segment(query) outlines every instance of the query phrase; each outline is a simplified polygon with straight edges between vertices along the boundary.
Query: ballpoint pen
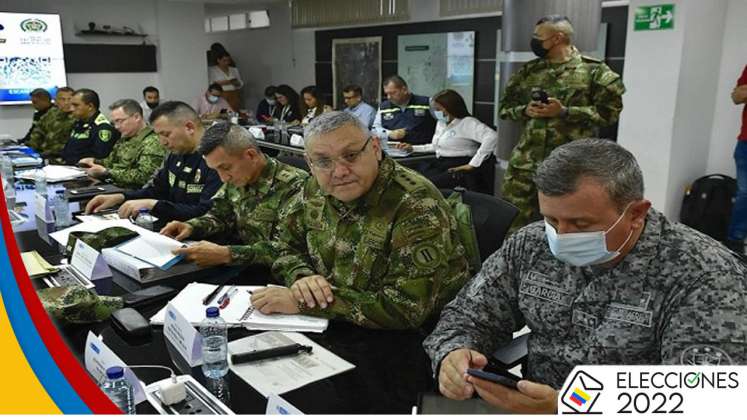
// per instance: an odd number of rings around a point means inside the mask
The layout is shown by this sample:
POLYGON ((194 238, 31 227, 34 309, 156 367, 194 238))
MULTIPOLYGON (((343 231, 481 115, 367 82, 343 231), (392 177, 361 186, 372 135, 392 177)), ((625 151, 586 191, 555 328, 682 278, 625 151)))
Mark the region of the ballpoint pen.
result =
POLYGON ((233 364, 239 364, 262 360, 284 356, 289 356, 297 354, 301 352, 310 353, 312 352, 312 347, 294 343, 295 344, 262 350, 258 350, 244 353, 240 353, 231 355, 231 360, 233 364))
POLYGON ((222 289, 231 279, 232 278, 227 278, 222 282, 218 285, 217 285, 215 289, 204 298, 202 302, 203 305, 208 305, 218 294, 222 289))
POLYGON ((234 286, 228 290, 218 301, 219 309, 223 309, 229 305, 232 297, 238 292, 238 288, 235 287, 237 286, 234 286))

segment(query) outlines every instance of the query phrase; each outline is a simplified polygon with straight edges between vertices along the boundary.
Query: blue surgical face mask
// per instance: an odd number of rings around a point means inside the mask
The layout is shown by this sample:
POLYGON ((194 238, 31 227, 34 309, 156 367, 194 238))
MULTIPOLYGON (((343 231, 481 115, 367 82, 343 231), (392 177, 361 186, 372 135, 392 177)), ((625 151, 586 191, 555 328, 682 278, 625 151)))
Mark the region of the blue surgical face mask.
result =
POLYGON ((448 123, 448 119, 444 112, 440 110, 434 110, 433 113, 434 116, 437 120, 442 121, 445 123, 448 123))
POLYGON ((268 105, 272 106, 276 104, 276 100, 273 98, 266 98, 268 105))
POLYGON ((564 262, 574 266, 585 266, 603 264, 612 260, 620 255, 620 250, 625 246, 632 236, 632 230, 621 246, 616 251, 608 251, 606 243, 606 234, 612 230, 622 219, 628 207, 626 207, 624 211, 613 225, 605 231, 583 232, 574 233, 558 234, 555 228, 545 220, 545 230, 548 243, 551 251, 556 258, 564 262))
POLYGON ((208 95, 208 97, 207 98, 210 103, 216 103, 219 99, 219 97, 214 95, 208 95))

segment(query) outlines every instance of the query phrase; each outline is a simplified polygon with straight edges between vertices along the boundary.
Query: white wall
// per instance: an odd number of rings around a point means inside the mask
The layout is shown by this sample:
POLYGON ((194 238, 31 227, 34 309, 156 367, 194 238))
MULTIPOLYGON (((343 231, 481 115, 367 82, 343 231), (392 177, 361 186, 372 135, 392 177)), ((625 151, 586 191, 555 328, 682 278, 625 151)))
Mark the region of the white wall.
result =
POLYGON ((736 140, 741 124, 741 112, 743 105, 736 106, 731 102, 730 94, 747 62, 747 26, 745 22, 747 18, 747 0, 729 0, 728 5, 723 37, 722 52, 717 86, 715 92, 715 105, 713 109, 713 128, 710 136, 711 140, 708 158, 707 173, 721 173, 734 176, 736 171, 732 155, 736 140))
MULTIPOLYGON (((153 85, 159 88, 163 98, 192 101, 207 77, 204 61, 204 51, 207 47, 203 26, 203 4, 199 2, 186 2, 170 0, 130 0, 126 1, 108 0, 3 0, 2 11, 34 13, 57 13, 61 16, 63 43, 140 44, 141 38, 107 37, 79 37, 75 33, 86 28, 89 21, 121 27, 126 25, 140 32, 150 34, 146 41, 156 46, 158 73, 68 73, 68 85, 74 88, 88 87, 99 93, 103 109, 115 100, 127 97, 141 99, 143 87, 153 85)), ((33 109, 30 105, 0 107, 0 133, 21 137, 29 127, 33 109)))
POLYGON ((272 1, 268 2, 252 2, 248 5, 224 5, 206 4, 205 16, 219 16, 237 12, 267 9, 269 14, 271 26, 267 28, 240 30, 207 34, 208 45, 218 41, 227 49, 236 63, 245 85, 242 91, 245 107, 254 110, 263 96, 264 88, 269 85, 288 84, 299 92, 304 86, 315 84, 315 43, 313 30, 291 30, 290 13, 287 1, 272 1))

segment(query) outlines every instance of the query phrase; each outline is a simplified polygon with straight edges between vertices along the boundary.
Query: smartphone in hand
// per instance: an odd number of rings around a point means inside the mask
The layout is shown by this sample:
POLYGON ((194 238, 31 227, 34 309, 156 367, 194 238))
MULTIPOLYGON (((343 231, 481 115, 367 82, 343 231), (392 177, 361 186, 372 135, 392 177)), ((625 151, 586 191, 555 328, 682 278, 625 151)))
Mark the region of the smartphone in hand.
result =
POLYGON ((494 372, 486 370, 476 369, 471 369, 471 368, 467 370, 467 374, 482 379, 505 386, 512 389, 516 390, 518 381, 522 379, 506 371, 494 372))

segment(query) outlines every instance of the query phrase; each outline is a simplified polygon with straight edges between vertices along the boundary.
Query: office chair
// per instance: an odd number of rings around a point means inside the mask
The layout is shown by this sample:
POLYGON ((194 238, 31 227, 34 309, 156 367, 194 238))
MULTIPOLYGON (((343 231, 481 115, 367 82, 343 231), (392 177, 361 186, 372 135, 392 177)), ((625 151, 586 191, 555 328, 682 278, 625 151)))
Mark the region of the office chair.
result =
POLYGON ((482 263, 501 246, 510 226, 518 213, 518 208, 506 201, 494 196, 466 190, 458 187, 453 190, 449 189, 441 189, 442 194, 447 197, 454 191, 461 192, 463 202, 470 206, 482 263))
POLYGON ((303 170, 310 173, 310 169, 305 159, 302 157, 294 155, 280 155, 275 158, 279 161, 289 165, 303 170))

